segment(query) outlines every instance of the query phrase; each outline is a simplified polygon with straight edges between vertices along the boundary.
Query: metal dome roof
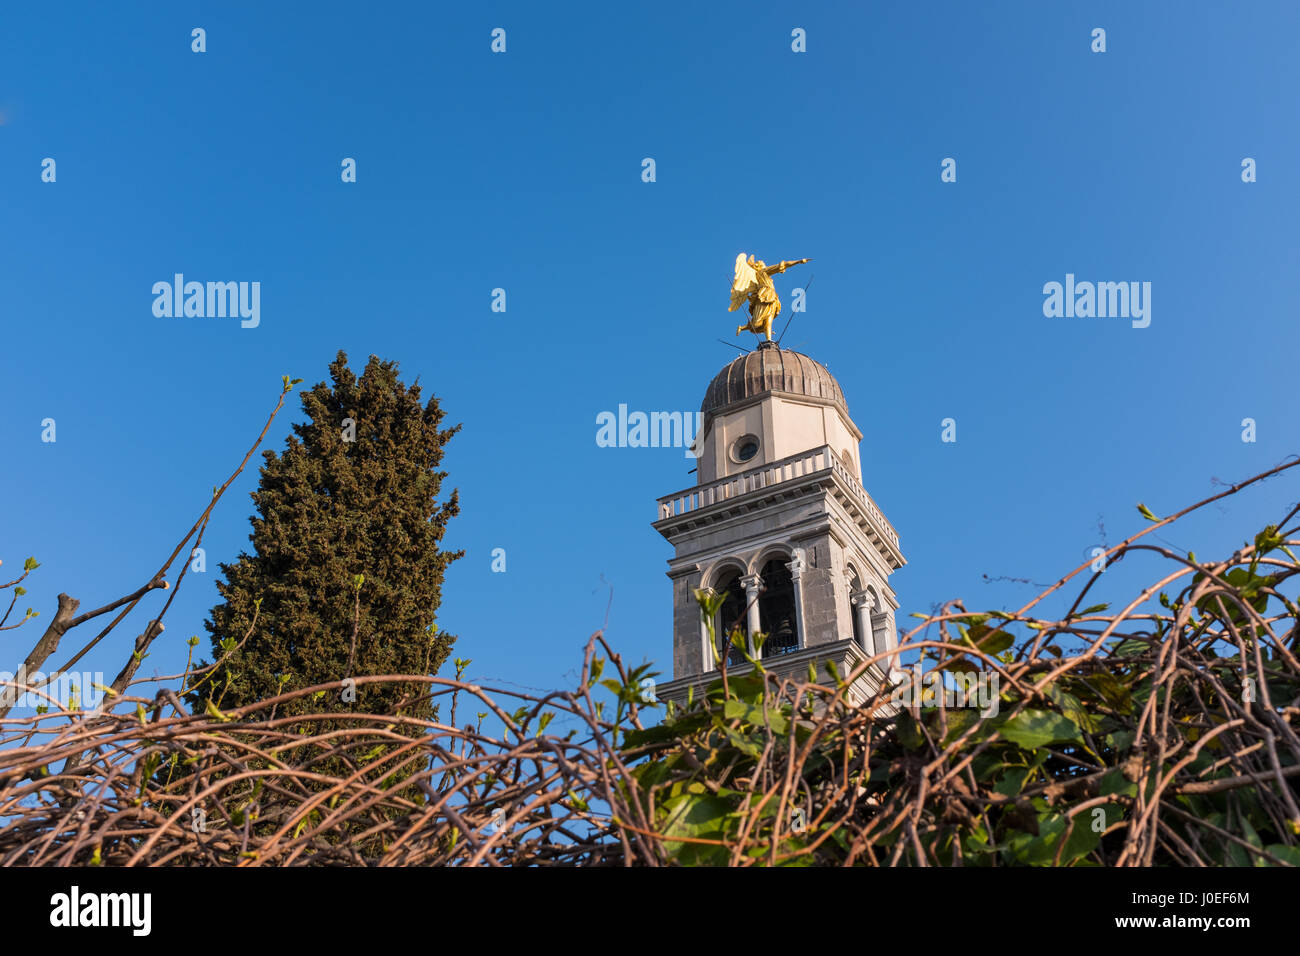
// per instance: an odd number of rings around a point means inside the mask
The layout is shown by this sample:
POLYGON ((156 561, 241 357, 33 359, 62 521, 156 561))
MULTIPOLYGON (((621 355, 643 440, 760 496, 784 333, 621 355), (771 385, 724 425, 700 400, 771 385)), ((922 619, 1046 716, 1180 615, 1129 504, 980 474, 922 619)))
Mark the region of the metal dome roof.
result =
POLYGON ((708 417, 727 406, 768 393, 782 393, 815 398, 838 405, 848 418, 847 404, 839 384, 824 366, 804 354, 774 346, 761 347, 733 360, 718 373, 708 387, 701 406, 702 413, 708 417))

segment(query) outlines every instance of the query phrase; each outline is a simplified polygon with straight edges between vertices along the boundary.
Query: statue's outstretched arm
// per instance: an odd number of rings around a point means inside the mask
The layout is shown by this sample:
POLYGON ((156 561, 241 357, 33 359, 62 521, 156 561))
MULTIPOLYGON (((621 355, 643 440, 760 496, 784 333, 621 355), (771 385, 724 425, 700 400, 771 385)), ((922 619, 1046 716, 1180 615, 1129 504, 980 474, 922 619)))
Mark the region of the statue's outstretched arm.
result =
POLYGON ((769 266, 764 270, 768 275, 778 274, 782 273, 789 267, 800 264, 806 263, 811 261, 811 259, 806 258, 804 259, 789 261, 783 261, 775 265, 769 266))

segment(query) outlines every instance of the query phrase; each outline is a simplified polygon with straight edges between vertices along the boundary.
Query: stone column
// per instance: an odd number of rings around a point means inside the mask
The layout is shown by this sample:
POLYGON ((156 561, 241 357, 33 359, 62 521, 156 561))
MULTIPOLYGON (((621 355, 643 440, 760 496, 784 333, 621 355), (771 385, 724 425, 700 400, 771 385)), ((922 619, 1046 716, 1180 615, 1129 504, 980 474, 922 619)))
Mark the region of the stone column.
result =
POLYGON ((849 595, 856 615, 864 646, 862 648, 869 658, 885 648, 877 648, 871 621, 875 600, 871 592, 864 589, 849 595))
POLYGON ((754 648, 753 635, 761 631, 760 613, 758 603, 758 599, 763 589, 761 575, 754 574, 743 577, 739 581, 746 591, 748 635, 747 639, 750 655, 754 657, 754 648))
POLYGON ((804 550, 796 547, 793 551, 793 560, 787 564, 792 578, 797 646, 802 649, 806 644, 801 582, 802 576, 807 567, 804 550))
MULTIPOLYGON (((880 651, 893 650, 897 647, 897 638, 890 613, 888 611, 873 616, 877 631, 881 634, 880 651)), ((891 676, 901 672, 899 665, 899 657, 896 653, 890 655, 887 659, 888 670, 891 676)))

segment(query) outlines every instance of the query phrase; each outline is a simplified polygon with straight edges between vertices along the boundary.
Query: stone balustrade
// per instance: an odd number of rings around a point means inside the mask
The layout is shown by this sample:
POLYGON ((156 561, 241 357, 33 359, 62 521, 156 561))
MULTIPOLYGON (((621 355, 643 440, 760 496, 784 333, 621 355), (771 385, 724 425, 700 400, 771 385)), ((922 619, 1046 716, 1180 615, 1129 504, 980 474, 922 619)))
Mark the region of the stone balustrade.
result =
POLYGON ((877 526, 898 547, 898 535, 852 472, 835 454, 829 445, 817 448, 657 499, 659 520, 682 515, 788 481, 821 473, 834 473, 877 526))

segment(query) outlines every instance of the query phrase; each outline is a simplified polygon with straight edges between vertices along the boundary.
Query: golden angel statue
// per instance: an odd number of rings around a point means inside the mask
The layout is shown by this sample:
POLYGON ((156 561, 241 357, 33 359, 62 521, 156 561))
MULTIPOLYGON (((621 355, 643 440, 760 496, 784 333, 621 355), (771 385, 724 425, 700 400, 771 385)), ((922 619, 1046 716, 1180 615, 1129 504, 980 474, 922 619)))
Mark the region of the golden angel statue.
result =
POLYGON ((742 252, 737 257, 735 263, 735 275, 731 291, 731 303, 728 311, 734 311, 748 301, 749 324, 738 326, 736 334, 746 330, 765 335, 767 342, 772 340, 772 323, 781 312, 781 304, 770 276, 783 273, 788 267, 812 261, 808 259, 786 261, 770 266, 742 252))

